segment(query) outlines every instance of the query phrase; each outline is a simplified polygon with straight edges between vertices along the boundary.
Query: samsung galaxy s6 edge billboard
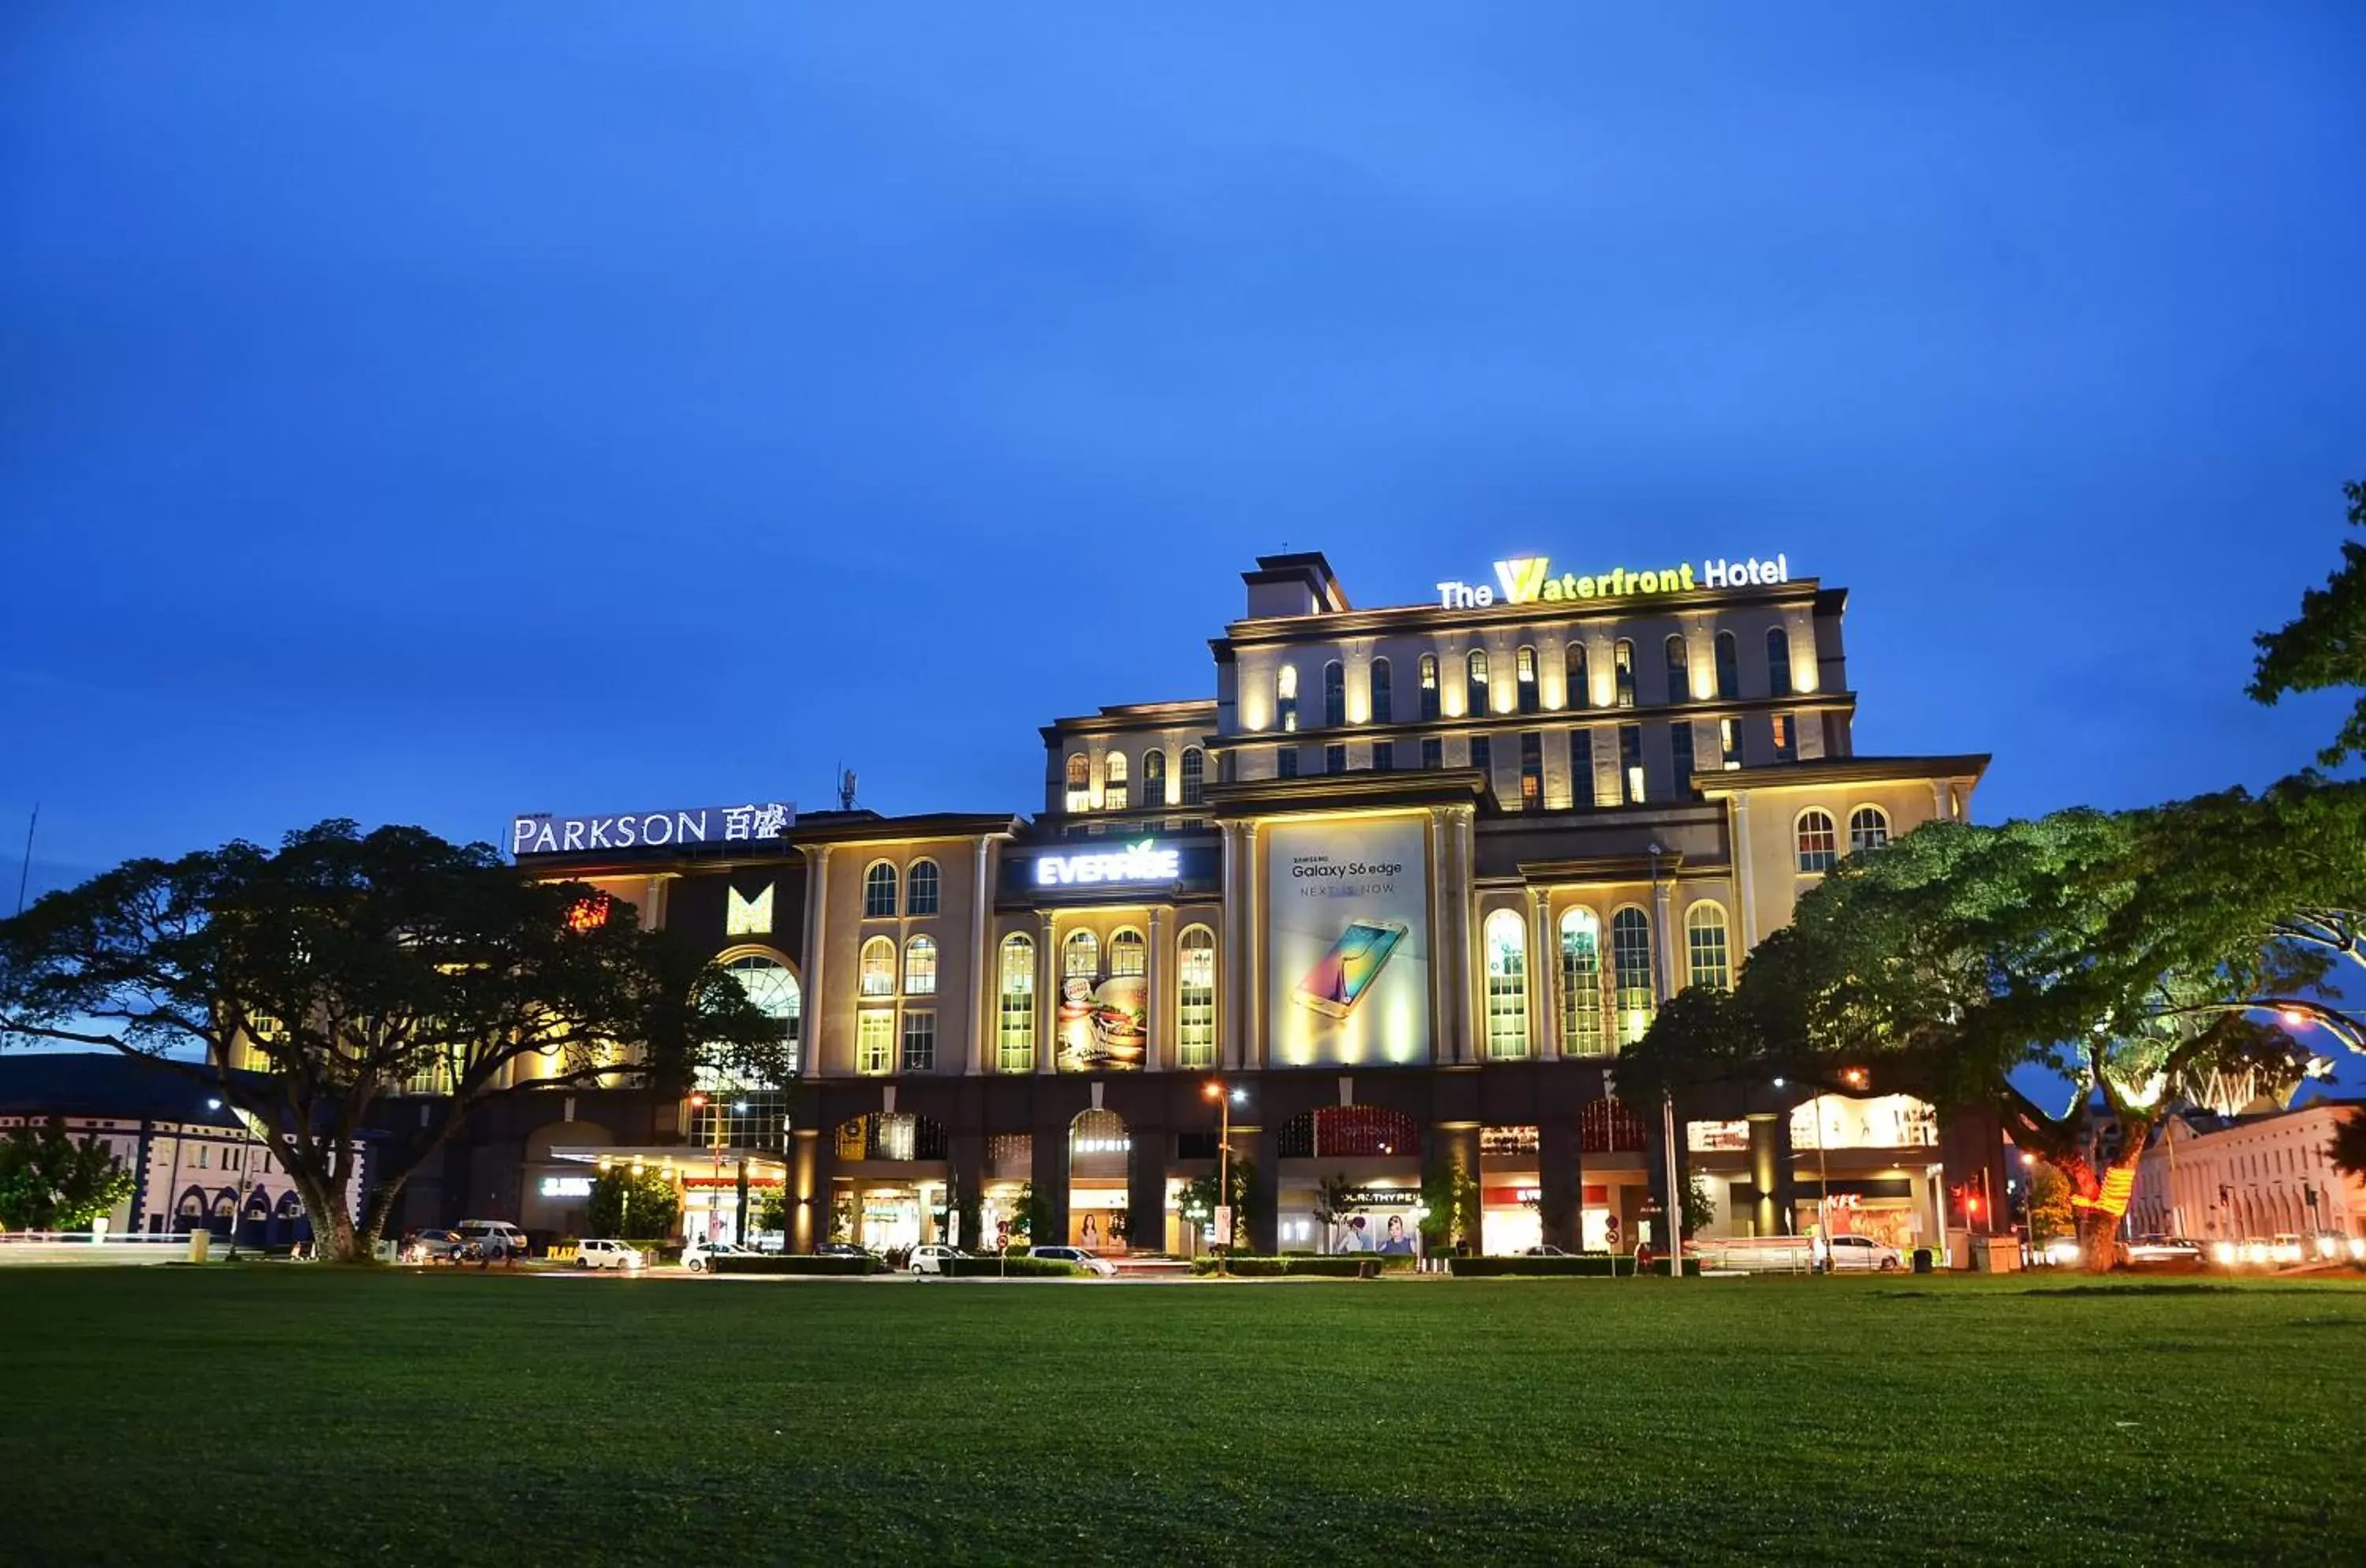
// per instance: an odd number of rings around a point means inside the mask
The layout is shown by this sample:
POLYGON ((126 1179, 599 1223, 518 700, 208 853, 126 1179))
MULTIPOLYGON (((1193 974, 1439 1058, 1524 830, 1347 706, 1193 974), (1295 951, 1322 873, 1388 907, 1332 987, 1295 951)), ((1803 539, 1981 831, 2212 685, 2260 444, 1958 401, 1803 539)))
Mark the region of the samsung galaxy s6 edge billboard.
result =
POLYGON ((1431 1022, 1427 866, 1423 823, 1416 817, 1282 824, 1270 829, 1268 916, 1271 1060, 1285 1066, 1421 1063, 1431 1059, 1431 1022))

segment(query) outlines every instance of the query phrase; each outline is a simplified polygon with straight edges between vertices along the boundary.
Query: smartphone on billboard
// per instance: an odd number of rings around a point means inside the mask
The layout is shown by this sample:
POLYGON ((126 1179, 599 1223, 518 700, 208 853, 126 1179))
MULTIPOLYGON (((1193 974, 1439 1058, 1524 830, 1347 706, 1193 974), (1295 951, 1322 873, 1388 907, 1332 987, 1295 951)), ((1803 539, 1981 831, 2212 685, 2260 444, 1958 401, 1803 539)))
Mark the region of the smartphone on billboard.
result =
POLYGON ((1346 1018, 1365 993, 1409 931, 1406 924, 1359 918, 1349 924, 1326 953, 1308 972, 1294 989, 1293 999, 1301 1005, 1335 1019, 1346 1018))

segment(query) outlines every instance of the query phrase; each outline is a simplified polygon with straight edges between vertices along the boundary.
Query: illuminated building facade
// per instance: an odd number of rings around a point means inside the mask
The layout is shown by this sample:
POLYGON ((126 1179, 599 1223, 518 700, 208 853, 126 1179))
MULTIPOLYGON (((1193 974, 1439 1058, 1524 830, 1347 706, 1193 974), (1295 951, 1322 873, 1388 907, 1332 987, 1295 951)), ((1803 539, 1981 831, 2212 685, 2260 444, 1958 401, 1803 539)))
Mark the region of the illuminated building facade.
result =
MULTIPOLYGON (((565 1119, 510 1128, 520 1213, 531 1227, 568 1230, 580 1213, 540 1193, 600 1146, 666 1147, 690 1166, 716 1150, 713 1224, 733 1234, 719 1174, 746 1163, 790 1197, 787 1245, 802 1249, 837 1231, 882 1246, 997 1234, 1030 1190, 1059 1239, 1188 1251, 1200 1238, 1181 1190, 1216 1165, 1212 1077, 1237 1090, 1233 1145, 1260 1176, 1243 1241, 1280 1248, 1380 1245, 1414 1223, 1423 1172, 1459 1160, 1479 1186, 1486 1248, 1631 1243, 1665 1201, 1661 1111, 1617 1099, 1616 1056, 1684 986, 1729 985, 1744 956, 1831 865, 1930 821, 1963 818, 1986 757, 1859 757, 1842 632, 1845 592, 1792 574, 1786 557, 1574 574, 1539 557, 1497 563, 1491 582, 1444 581, 1423 605, 1356 610, 1323 555, 1264 557, 1245 577, 1246 612, 1214 638, 1212 697, 1110 707, 1044 725, 1045 791, 1038 815, 904 817, 744 807, 620 818, 520 819, 512 845, 530 872, 582 878, 710 949, 798 1031, 801 1077, 792 1090, 716 1084, 701 1105, 613 1107, 608 1094, 572 1097, 565 1119)), ((1856 1119, 1891 1141, 1794 1137, 1798 1096, 1770 1085, 1681 1107, 1680 1151, 1729 1234, 1779 1233, 1812 1221, 1818 1183, 1898 1240, 1937 1239, 1950 1188, 2001 1179, 1993 1127, 1954 1132, 1898 1108, 1856 1119)))

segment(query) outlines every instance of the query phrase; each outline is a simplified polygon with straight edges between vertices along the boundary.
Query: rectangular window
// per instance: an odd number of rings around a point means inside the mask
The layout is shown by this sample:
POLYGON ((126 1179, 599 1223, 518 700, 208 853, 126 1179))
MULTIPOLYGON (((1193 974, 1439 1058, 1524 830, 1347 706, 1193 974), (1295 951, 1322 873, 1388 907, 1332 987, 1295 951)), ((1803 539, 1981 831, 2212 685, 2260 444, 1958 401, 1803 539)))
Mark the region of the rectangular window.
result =
POLYGON ((1738 770, 1742 766, 1738 721, 1730 717, 1718 720, 1721 766, 1725 771, 1738 770))
POLYGON ((1329 774, 1339 774, 1346 772, 1346 747, 1343 744, 1332 744, 1324 747, 1324 773, 1329 774))
POLYGON ((1277 776, 1285 779, 1293 779, 1299 777, 1299 751, 1295 746, 1279 748, 1277 754, 1277 776))
POLYGON ((1520 738, 1520 799, 1522 811, 1533 811, 1541 809, 1543 790, 1542 738, 1539 732, 1526 732, 1520 738))
POLYGON ((1623 725, 1618 729, 1622 801, 1627 805, 1643 804, 1646 799, 1645 777, 1641 738, 1642 730, 1640 725, 1623 725))
POLYGON ((1516 705, 1519 712, 1531 714, 1539 711, 1540 700, 1535 649, 1524 646, 1517 649, 1515 657, 1516 705))
POLYGON ((1394 768, 1392 742, 1376 742, 1373 748, 1373 770, 1380 772, 1391 772, 1394 768))
POLYGON ((1592 808, 1596 803, 1592 731, 1580 727, 1570 733, 1570 757, 1572 804, 1577 809, 1592 808))
POLYGON ((1671 726, 1671 739, 1673 761, 1674 794, 1678 801, 1687 797, 1691 793, 1695 761, 1693 728, 1689 722, 1679 722, 1671 726))
POLYGON ((857 1058, 856 1066, 859 1073, 883 1076, 891 1069, 894 1046, 894 1014, 888 1011, 873 1010, 861 1013, 858 1019, 857 1058))
POLYGON ((1033 948, 1022 941, 1006 942, 1002 951, 1002 968, 997 1013, 997 1070, 1007 1073, 1026 1073, 1033 1069, 1036 1005, 1033 948))
POLYGON ((1212 935, 1202 927, 1185 932, 1179 950, 1177 1039, 1177 1067, 1202 1068, 1215 1065, 1215 952, 1212 935))
POLYGON ((1797 761, 1797 728, 1795 716, 1787 713, 1778 713, 1772 716, 1774 755, 1778 762, 1792 762, 1797 761))
POLYGON ((1440 716, 1439 676, 1437 660, 1435 655, 1424 655, 1419 663, 1419 713, 1422 719, 1435 719, 1440 716))
POLYGON ((1425 770, 1437 770, 1443 767, 1442 739, 1435 738, 1421 740, 1421 767, 1425 770))
POLYGON ((934 1071, 935 1042, 935 1014, 924 1012, 908 1012, 903 1017, 901 1070, 907 1073, 925 1073, 934 1071))
POLYGON ((1374 660, 1370 669, 1369 680, 1370 721, 1377 724, 1388 724, 1392 722, 1391 665, 1386 658, 1374 660))
POLYGON ((1204 755, 1198 748, 1185 750, 1181 765, 1182 785, 1182 804, 1188 807, 1197 807, 1203 804, 1204 777, 1204 755))
POLYGON ((1484 736, 1472 737, 1470 742, 1470 766, 1492 775, 1492 750, 1490 739, 1484 736))

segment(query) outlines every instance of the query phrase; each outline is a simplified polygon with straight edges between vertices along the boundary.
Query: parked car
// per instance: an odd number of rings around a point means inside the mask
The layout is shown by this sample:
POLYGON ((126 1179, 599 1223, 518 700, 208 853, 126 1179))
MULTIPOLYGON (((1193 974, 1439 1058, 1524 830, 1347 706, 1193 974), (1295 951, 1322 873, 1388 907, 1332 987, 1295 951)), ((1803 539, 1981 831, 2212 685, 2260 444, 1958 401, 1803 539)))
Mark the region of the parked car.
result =
POLYGON ((456 1231, 437 1228, 414 1231, 405 1237, 400 1250, 404 1261, 428 1263, 436 1262, 457 1263, 466 1254, 468 1244, 456 1231))
POLYGON ((909 1271, 915 1275, 945 1273, 943 1264, 946 1259, 966 1258, 972 1255, 955 1247, 931 1244, 918 1247, 914 1249, 908 1264, 909 1271))
POLYGON ((1862 1235, 1842 1235, 1831 1236, 1826 1251, 1828 1269, 1837 1271, 1859 1269, 1896 1270, 1903 1266, 1903 1256, 1898 1248, 1862 1235))
POLYGON ((588 1239, 578 1243, 577 1259, 580 1266, 588 1269, 639 1269, 644 1264, 643 1253, 623 1241, 612 1239, 588 1239))
POLYGON ((1519 1256, 1560 1258, 1575 1256, 1565 1249, 1549 1244, 1535 1246, 1523 1249, 1519 1256))
POLYGON ((879 1255, 870 1249, 852 1243, 833 1240, 817 1243, 814 1247, 813 1256, 878 1258, 879 1255))
POLYGON ((524 1258, 531 1256, 531 1244, 522 1230, 509 1222, 480 1220, 463 1220, 456 1228, 468 1248, 465 1255, 472 1258, 497 1248, 508 1257, 524 1258))
POLYGON ((1066 1262, 1079 1266, 1091 1275, 1103 1278, 1114 1276, 1117 1271, 1114 1264, 1081 1247, 1064 1246, 1031 1247, 1028 1256, 1066 1262))
POLYGON ((753 1256, 752 1250, 727 1241, 696 1244, 684 1247, 681 1260, 684 1267, 693 1271, 705 1271, 709 1259, 718 1257, 738 1256, 753 1256))
POLYGON ((2200 1266, 2204 1260, 2203 1246, 2194 1239, 2161 1235, 2147 1235, 2128 1239, 2118 1244, 2119 1261, 2129 1266, 2200 1266))

